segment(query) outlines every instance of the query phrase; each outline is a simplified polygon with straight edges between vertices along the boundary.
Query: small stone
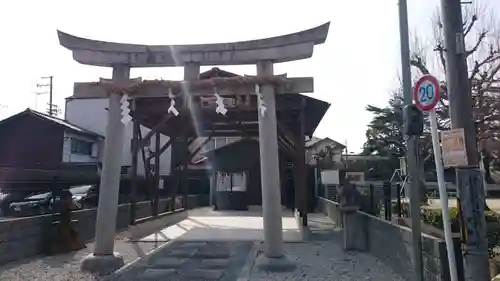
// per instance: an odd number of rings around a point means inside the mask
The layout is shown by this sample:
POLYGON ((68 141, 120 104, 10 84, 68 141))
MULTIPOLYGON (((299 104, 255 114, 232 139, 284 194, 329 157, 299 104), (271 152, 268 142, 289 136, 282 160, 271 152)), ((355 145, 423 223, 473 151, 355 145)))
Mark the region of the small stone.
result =
POLYGON ((137 280, 157 280, 161 278, 170 277, 176 274, 176 270, 172 269, 154 269, 150 268, 152 269, 147 269, 141 274, 139 279, 137 280))
POLYGON ((229 260, 227 259, 205 259, 203 260, 202 261, 202 267, 207 268, 224 268, 228 267, 229 263, 229 260))
POLYGON ((178 268, 185 264, 187 260, 186 259, 174 258, 161 258, 154 262, 154 264, 150 267, 157 269, 161 269, 161 268, 165 269, 170 268, 178 268))
POLYGON ((221 270, 198 269, 197 269, 191 271, 187 274, 190 278, 194 278, 204 280, 216 280, 221 278, 223 274, 223 271, 221 270))

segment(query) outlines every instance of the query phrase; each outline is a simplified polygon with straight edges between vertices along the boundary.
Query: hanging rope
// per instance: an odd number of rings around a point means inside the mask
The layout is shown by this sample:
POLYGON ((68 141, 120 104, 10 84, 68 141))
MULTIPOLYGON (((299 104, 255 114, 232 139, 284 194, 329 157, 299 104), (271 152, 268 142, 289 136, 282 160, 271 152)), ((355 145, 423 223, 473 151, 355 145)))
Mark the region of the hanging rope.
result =
POLYGON ((262 117, 266 117, 265 116, 267 110, 267 106, 264 99, 263 95, 260 92, 260 88, 259 84, 256 84, 255 87, 255 92, 258 98, 258 105, 259 111, 262 117))
POLYGON ((226 115, 227 111, 228 111, 225 107, 224 102, 224 98, 223 98, 217 93, 217 89, 218 88, 214 87, 214 95, 216 98, 216 105, 217 105, 216 109, 216 113, 218 113, 222 115, 226 115))
POLYGON ((129 98, 128 94, 124 93, 122 96, 121 101, 120 99, 121 106, 120 106, 122 118, 121 117, 121 122, 126 125, 127 124, 132 120, 132 117, 130 115, 130 107, 129 98))

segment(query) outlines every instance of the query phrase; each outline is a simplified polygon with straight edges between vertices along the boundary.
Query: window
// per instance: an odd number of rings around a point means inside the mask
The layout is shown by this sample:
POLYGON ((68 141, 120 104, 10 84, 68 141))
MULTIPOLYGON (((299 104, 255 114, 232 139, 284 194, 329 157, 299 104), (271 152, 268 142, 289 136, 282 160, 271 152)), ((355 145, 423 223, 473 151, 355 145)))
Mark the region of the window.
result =
POLYGON ((71 153, 75 154, 88 155, 92 155, 92 148, 93 144, 90 142, 85 141, 77 139, 71 139, 71 153))
POLYGON ((223 137, 218 137, 214 138, 215 140, 215 147, 218 148, 226 145, 227 143, 227 138, 223 137))
POLYGON ((209 151, 215 149, 215 138, 210 139, 207 143, 206 143, 204 147, 204 151, 209 151))

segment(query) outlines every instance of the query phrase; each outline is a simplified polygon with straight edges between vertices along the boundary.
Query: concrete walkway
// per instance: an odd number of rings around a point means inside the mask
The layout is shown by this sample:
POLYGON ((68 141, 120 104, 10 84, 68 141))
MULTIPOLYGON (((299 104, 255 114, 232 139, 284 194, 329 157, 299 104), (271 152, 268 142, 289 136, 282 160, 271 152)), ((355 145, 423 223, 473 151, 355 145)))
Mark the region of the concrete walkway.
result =
MULTIPOLYGON (((154 241, 168 241, 172 240, 185 241, 263 241, 263 221, 261 212, 258 210, 242 212, 240 211, 214 211, 209 208, 201 208, 189 211, 189 217, 185 220, 179 223, 166 228, 160 231, 138 240, 139 242, 154 241)), ((291 211, 283 212, 283 232, 284 240, 290 242, 302 241, 302 235, 297 226, 296 219, 291 211)))
POLYGON ((182 281, 189 280, 251 281, 292 280, 402 280, 376 259, 368 255, 357 253, 346 253, 341 250, 339 231, 327 218, 320 214, 311 214, 309 220, 311 231, 305 232, 298 228, 295 218, 291 212, 284 212, 283 217, 283 230, 286 252, 297 264, 297 268, 294 272, 282 273, 262 272, 254 267, 254 260, 261 250, 263 233, 261 213, 257 211, 249 212, 215 212, 208 209, 198 209, 190 212, 188 219, 139 240, 143 242, 166 243, 162 247, 139 261, 128 266, 106 279, 119 281, 174 280, 182 281))

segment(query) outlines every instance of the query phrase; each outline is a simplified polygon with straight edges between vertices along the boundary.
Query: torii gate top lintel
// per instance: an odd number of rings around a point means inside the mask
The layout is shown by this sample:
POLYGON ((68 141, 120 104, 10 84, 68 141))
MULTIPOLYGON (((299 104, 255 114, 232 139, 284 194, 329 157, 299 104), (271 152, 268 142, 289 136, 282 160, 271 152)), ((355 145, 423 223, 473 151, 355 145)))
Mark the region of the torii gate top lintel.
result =
POLYGON ((131 67, 166 67, 183 66, 189 63, 208 66, 215 65, 231 65, 254 64, 258 61, 267 60, 277 63, 310 58, 313 53, 314 45, 325 43, 330 24, 329 22, 316 27, 287 35, 255 40, 227 43, 183 45, 144 45, 120 43, 101 41, 77 37, 58 30, 58 36, 61 45, 72 51, 74 60, 80 63, 87 65, 111 67, 118 64, 125 64, 131 67))

